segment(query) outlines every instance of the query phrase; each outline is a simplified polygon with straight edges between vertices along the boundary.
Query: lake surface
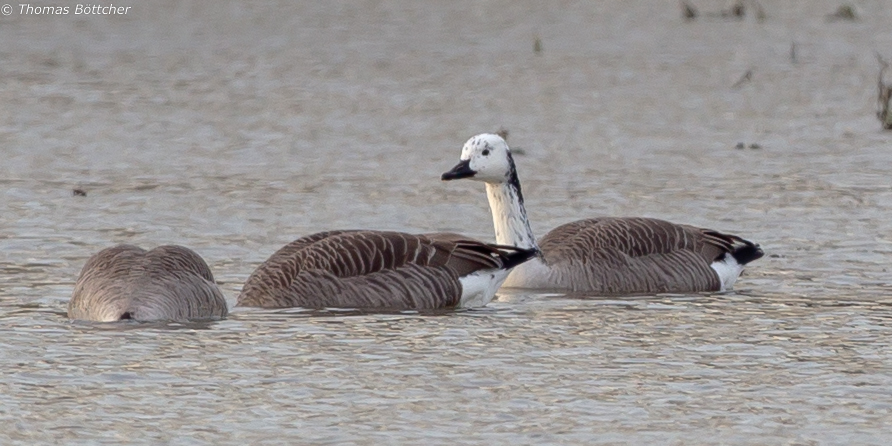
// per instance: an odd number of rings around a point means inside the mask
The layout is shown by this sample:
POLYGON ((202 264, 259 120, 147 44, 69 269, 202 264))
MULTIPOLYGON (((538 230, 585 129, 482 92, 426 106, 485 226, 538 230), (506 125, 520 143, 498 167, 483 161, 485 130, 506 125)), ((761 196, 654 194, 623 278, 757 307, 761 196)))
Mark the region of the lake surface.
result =
POLYGON ((684 22, 677 2, 604 2, 457 1, 300 2, 296 4, 140 1, 124 16, 0 16, 0 328, 0 443, 5 444, 556 444, 890 444, 892 432, 892 133, 881 131, 875 112, 877 51, 892 59, 892 9, 885 1, 856 1, 857 22, 827 20, 839 3, 824 1, 764 2, 766 19, 731 20, 709 15, 729 6, 720 1, 695 1, 702 17, 684 22), (112 244, 182 244, 197 250, 209 263, 232 305, 247 275, 276 249, 301 235, 334 228, 390 229, 417 232, 449 230, 492 241, 491 221, 482 184, 439 181, 439 174, 453 166, 467 137, 507 127, 533 226, 539 235, 566 221, 600 215, 655 217, 733 232, 761 244, 767 255, 749 267, 732 293, 614 297, 547 295, 505 289, 487 308, 433 314, 237 309, 226 320, 200 324, 86 324, 67 321, 67 303, 80 268, 91 254, 112 244))

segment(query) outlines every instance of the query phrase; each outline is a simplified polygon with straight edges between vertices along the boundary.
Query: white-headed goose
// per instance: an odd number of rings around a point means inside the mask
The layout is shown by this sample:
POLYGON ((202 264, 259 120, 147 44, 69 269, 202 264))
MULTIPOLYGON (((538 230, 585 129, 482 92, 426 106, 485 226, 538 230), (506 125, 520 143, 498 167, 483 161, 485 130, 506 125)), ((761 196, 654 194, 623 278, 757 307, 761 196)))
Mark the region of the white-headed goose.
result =
POLYGON ((227 316, 227 304, 221 291, 215 282, 210 268, 198 254, 187 248, 175 245, 161 246, 148 251, 132 245, 118 245, 101 251, 90 257, 83 268, 77 281, 68 308, 68 315, 70 319, 108 322, 129 319, 144 321, 165 320, 193 320, 221 318, 227 316))
POLYGON ((508 146, 502 137, 492 134, 483 134, 470 138, 463 147, 459 164, 441 176, 444 181, 465 178, 484 182, 493 218, 497 243, 541 251, 537 257, 515 269, 503 284, 508 287, 567 290, 611 295, 641 293, 717 291, 731 288, 747 263, 762 257, 763 253, 758 245, 736 236, 706 229, 649 218, 595 218, 576 221, 557 227, 537 242, 530 227, 514 162, 508 146))
POLYGON ((512 268, 533 257, 537 251, 488 244, 447 233, 416 235, 398 232, 363 230, 340 230, 318 233, 301 238, 281 248, 255 270, 247 280, 238 299, 238 306, 275 308, 290 307, 321 308, 332 307, 370 309, 415 310, 482 306, 490 301, 512 268))

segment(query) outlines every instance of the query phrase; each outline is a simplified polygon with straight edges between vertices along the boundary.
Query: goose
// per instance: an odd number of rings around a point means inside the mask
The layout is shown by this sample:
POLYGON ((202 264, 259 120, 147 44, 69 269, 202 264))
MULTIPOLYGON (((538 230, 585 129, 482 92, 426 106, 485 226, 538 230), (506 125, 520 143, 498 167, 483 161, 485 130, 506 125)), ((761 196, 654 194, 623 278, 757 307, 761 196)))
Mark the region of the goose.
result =
POLYGON ((484 182, 492 215, 497 243, 538 250, 537 257, 515 269, 505 281, 504 286, 509 287, 587 292, 605 295, 675 293, 730 290, 746 264, 763 256, 763 252, 758 245, 734 235, 725 234, 717 231, 650 218, 631 217, 627 218, 611 217, 584 219, 558 226, 537 242, 530 227, 513 158, 505 139, 495 134, 480 134, 469 139, 463 147, 459 163, 452 169, 442 174, 441 180, 471 179, 484 182))
POLYGON ((421 234, 417 235, 399 232, 367 230, 334 230, 302 237, 282 247, 256 269, 247 280, 237 300, 237 306, 276 308, 290 307, 419 310, 483 306, 490 302, 512 268, 536 255, 534 250, 488 244, 450 233, 421 234))
POLYGON ((69 319, 107 322, 130 319, 142 321, 215 319, 225 317, 228 311, 224 296, 215 282, 210 268, 198 254, 184 246, 170 245, 160 246, 148 251, 137 246, 124 244, 104 249, 89 258, 84 266, 76 283, 68 308, 69 319))

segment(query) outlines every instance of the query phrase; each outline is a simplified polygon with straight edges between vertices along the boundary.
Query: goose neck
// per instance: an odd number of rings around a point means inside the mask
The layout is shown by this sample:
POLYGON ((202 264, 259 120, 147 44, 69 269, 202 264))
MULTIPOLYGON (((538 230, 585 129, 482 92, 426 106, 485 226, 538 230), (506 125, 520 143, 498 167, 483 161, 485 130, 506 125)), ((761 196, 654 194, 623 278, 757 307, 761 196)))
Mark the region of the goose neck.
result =
POLYGON ((538 249, 525 209, 519 183, 514 175, 513 181, 502 183, 486 183, 486 188, 493 219, 496 239, 498 244, 515 246, 526 249, 538 249))

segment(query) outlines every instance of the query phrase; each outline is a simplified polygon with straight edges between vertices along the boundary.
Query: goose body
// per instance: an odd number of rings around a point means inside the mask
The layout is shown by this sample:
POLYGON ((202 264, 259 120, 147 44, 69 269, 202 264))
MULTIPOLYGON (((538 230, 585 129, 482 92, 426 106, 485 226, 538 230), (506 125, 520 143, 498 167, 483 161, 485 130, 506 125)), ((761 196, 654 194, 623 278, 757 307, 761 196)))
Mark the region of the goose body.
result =
POLYGON ((107 322, 128 319, 145 321, 160 320, 192 320, 221 318, 227 316, 227 304, 221 291, 214 281, 212 273, 205 261, 195 252, 185 247, 173 245, 161 246, 148 251, 133 245, 118 245, 101 251, 90 257, 83 268, 77 281, 68 308, 69 319, 107 322))
POLYGON ((537 251, 488 244, 447 233, 416 235, 398 232, 362 230, 340 230, 319 233, 301 238, 281 248, 255 270, 246 282, 238 298, 238 306, 274 308, 292 307, 321 308, 339 307, 344 308, 414 310, 482 306, 491 300, 512 268, 533 257, 537 251))
POLYGON ((731 289, 746 264, 761 257, 763 253, 758 245, 734 235, 725 234, 717 231, 650 218, 598 218, 579 220, 559 226, 537 241, 530 227, 514 162, 506 142, 499 135, 483 134, 472 138, 464 145, 459 164, 441 176, 443 180, 467 178, 484 182, 493 218, 497 243, 539 250, 539 256, 516 268, 505 281, 504 286, 526 288, 564 290, 612 295, 643 293, 717 291, 731 289))

